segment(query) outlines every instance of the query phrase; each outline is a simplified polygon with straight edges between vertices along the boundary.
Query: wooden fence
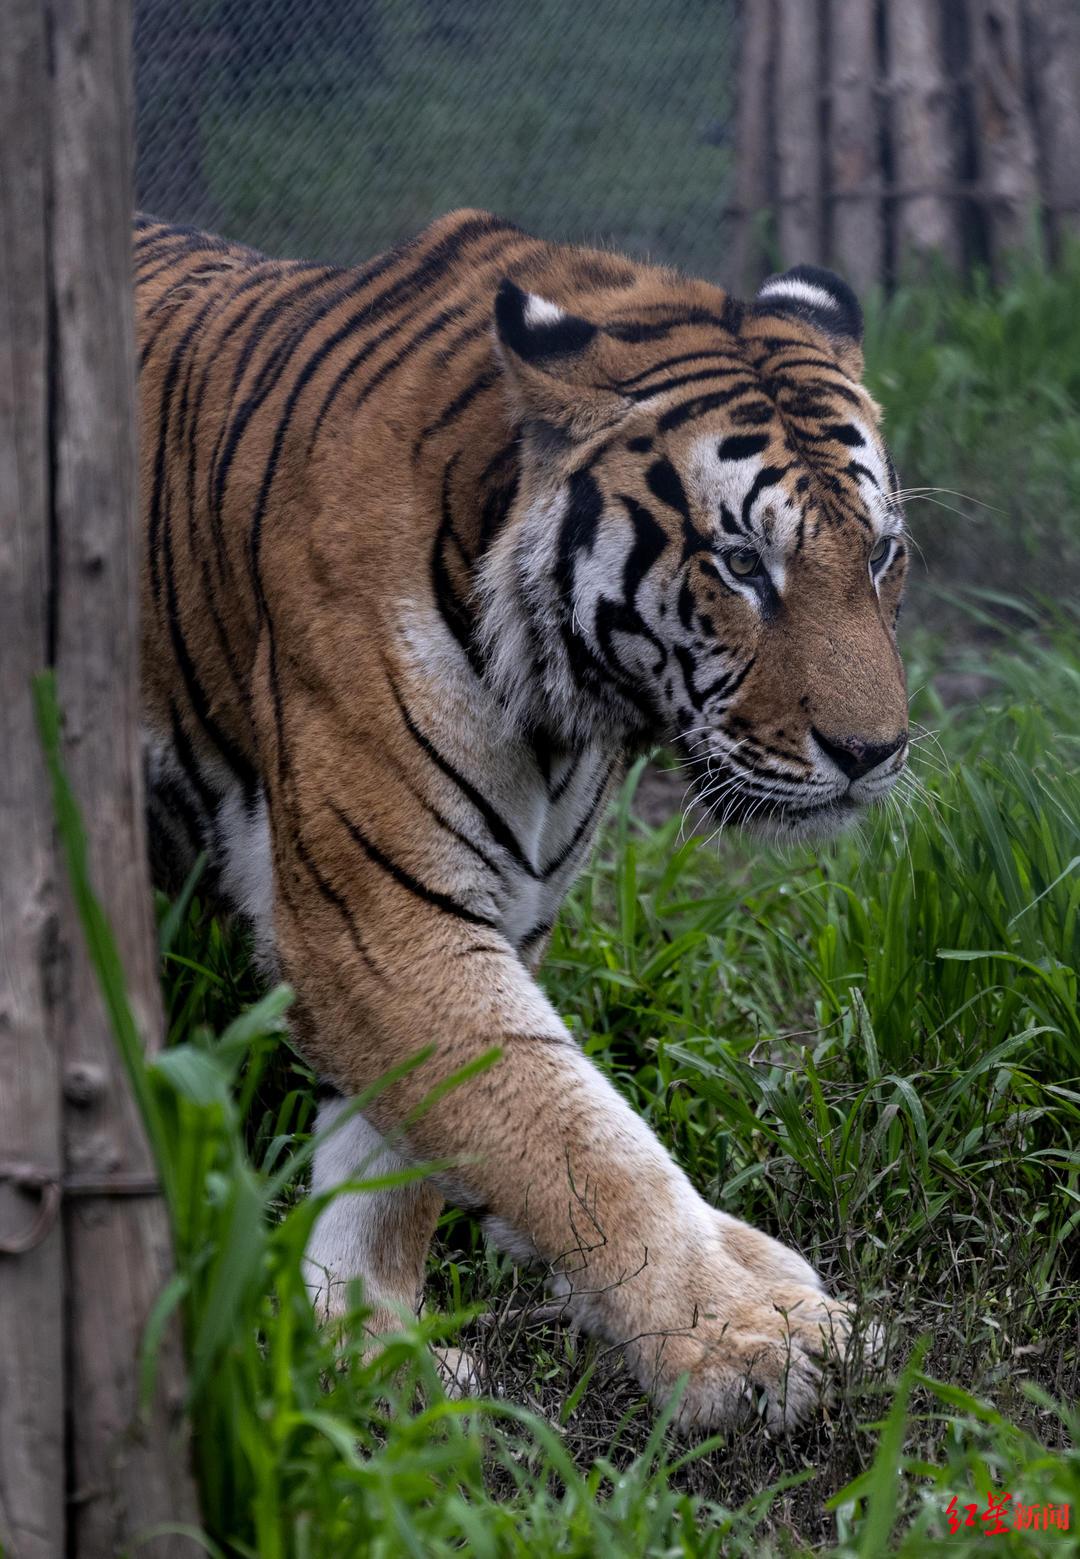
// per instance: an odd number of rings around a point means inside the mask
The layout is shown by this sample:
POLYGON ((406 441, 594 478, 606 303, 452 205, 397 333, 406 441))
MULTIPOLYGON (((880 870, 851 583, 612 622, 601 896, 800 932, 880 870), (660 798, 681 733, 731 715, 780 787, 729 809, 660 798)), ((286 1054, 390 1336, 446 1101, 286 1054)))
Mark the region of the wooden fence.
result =
POLYGON ((734 180, 732 282, 751 288, 768 268, 802 262, 834 265, 859 289, 891 284, 921 268, 932 254, 957 270, 983 263, 999 273, 1017 251, 1057 252, 1065 233, 1080 229, 1080 4, 1075 0, 743 0, 734 180))
MULTIPOLYGON (((56 837, 30 692, 34 674, 53 666, 65 719, 64 760, 86 820, 90 867, 128 973, 130 998, 148 1049, 160 1042, 161 1014, 145 845, 137 717, 138 612, 130 263, 131 139, 129 0, 9 0, 0 55, 0 291, 5 313, 0 353, 0 1380, 0 1551, 9 1559, 111 1559, 154 1523, 198 1520, 181 1418, 184 1388, 178 1335, 167 1327, 151 1408, 138 1411, 138 1359, 145 1321, 170 1272, 169 1230, 149 1151, 93 977, 56 837)), ((190 1537, 160 1537, 141 1550, 160 1557, 200 1552, 190 1537)))

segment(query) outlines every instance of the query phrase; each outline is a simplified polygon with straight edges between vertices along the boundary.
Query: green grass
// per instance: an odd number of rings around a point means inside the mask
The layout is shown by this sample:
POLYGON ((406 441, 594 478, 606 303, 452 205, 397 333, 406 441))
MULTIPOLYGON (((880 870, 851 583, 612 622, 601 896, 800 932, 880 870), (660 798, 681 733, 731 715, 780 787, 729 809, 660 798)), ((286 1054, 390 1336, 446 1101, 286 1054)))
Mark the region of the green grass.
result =
MULTIPOLYGON (((885 410, 885 428, 903 482, 915 488, 927 483, 942 491, 909 504, 910 519, 930 575, 941 588, 987 587, 1062 600, 1075 599, 1080 588, 1080 245, 1074 242, 1053 269, 1029 261, 1018 266, 1010 283, 998 289, 978 275, 969 287, 942 273, 933 281, 901 288, 884 306, 871 300, 867 315, 867 380, 885 410)), ((955 626, 956 617, 923 597, 921 614, 955 626)))
MULTIPOLYGON (((1080 628, 1063 619, 1058 627, 1006 643, 979 664, 992 689, 977 706, 945 711, 927 683, 915 711, 937 733, 916 761, 921 796, 828 851, 765 857, 738 843, 679 842, 677 818, 652 831, 635 823, 629 789, 559 924, 543 980, 584 1045, 671 1147, 707 1198, 793 1242, 889 1329, 883 1368, 847 1378, 821 1421, 784 1443, 756 1429, 689 1448, 668 1439, 610 1353, 528 1309, 539 1294, 452 1212, 444 1218, 431 1271, 432 1294, 454 1317, 433 1310, 374 1359, 348 1344, 341 1355, 314 1326, 299 1261, 316 1206, 299 1195, 311 1149, 312 1077, 284 1038, 284 992, 244 1007, 255 991, 239 938, 224 931, 195 896, 182 917, 160 908, 172 1047, 147 1066, 126 1047, 167 1179, 179 1275, 164 1303, 183 1306, 209 1552, 251 1555, 626 1554, 921 1553, 943 1537, 949 1496, 984 1507, 989 1488, 1029 1503, 1080 1506, 1077 1424, 1080 1184, 1080 911, 1078 709, 1080 628), (458 1328, 484 1358, 496 1396, 482 1404, 444 1401, 425 1344, 458 1328)), ((999 1537, 1004 1553, 1076 1552, 1074 1536, 1053 1531, 999 1537)), ((982 1532, 960 1532, 948 1552, 981 1552, 982 1532)))

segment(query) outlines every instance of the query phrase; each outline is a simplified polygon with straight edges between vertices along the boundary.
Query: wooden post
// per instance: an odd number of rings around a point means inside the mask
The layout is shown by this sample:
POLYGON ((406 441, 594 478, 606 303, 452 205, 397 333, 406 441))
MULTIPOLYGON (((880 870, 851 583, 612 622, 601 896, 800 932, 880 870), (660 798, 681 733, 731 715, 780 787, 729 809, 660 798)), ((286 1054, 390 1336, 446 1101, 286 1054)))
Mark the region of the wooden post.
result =
POLYGON ((776 118, 779 198, 778 224, 781 259, 785 266, 800 263, 819 263, 823 257, 821 112, 821 79, 819 71, 820 25, 819 6, 811 0, 778 0, 778 37, 776 87, 773 109, 776 118))
POLYGON ((946 81, 940 0, 904 0, 886 5, 886 30, 890 100, 890 125, 895 181, 899 189, 929 192, 898 196, 892 206, 891 215, 896 270, 900 275, 933 253, 940 256, 952 267, 959 270, 963 257, 963 221, 955 187, 958 177, 953 91, 946 81))
POLYGON ((830 97, 829 175, 831 208, 831 260, 860 293, 884 281, 884 236, 881 197, 879 79, 874 6, 863 0, 832 0, 830 11, 829 69, 830 97))
POLYGON ((772 75, 775 64, 775 0, 744 0, 740 14, 741 37, 737 96, 734 190, 736 214, 735 235, 725 277, 732 287, 751 295, 763 278, 764 264, 761 225, 773 199, 773 124, 772 75))
MULTIPOLYGON (((10 0, 0 71, 0 295, 6 299, 13 346, 0 382, 0 826, 0 1145, 9 1173, 0 1204, 0 1242, 19 1247, 39 1212, 42 1222, 24 1253, 0 1254, 0 1524, 7 1551, 17 1559, 105 1559, 155 1523, 198 1521, 181 1420, 182 1367, 175 1330, 160 1354, 156 1395, 145 1423, 137 1415, 137 1359, 145 1320, 169 1273, 167 1213, 152 1187, 153 1164, 93 978, 54 836, 31 707, 30 676, 54 664, 65 721, 64 759, 86 820, 91 870, 127 971, 130 998, 148 1048, 158 1042, 161 1025, 145 845, 137 725, 138 612, 130 265, 131 123, 129 0, 58 0, 51 8, 50 60, 40 0, 10 0)), ((180 1556, 198 1551, 189 1538, 160 1538, 147 1553, 180 1556)))
POLYGON ((35 1169, 54 1182, 61 1167, 60 1060, 45 1038, 56 942, 55 871, 51 821, 30 695, 31 676, 46 663, 49 553, 46 236, 47 149, 40 129, 47 119, 45 10, 33 0, 17 0, 6 10, 5 43, 0 52, 0 297, 6 302, 0 346, 0 899, 0 1549, 24 1559, 55 1559, 64 1553, 64 1379, 62 1230, 58 1221, 38 1223, 56 1193, 30 1184, 35 1169), (17 1178, 21 1165, 28 1173, 21 1187, 17 1178))
POLYGON ((1075 0, 1027 0, 1032 44, 1032 75, 1049 231, 1056 251, 1066 234, 1080 232, 1080 9, 1075 0))
POLYGON ((969 0, 975 116, 980 181, 987 192, 987 225, 992 263, 999 270, 1003 259, 1035 243, 1038 189, 1035 141, 1024 92, 1023 48, 1019 0, 969 0))

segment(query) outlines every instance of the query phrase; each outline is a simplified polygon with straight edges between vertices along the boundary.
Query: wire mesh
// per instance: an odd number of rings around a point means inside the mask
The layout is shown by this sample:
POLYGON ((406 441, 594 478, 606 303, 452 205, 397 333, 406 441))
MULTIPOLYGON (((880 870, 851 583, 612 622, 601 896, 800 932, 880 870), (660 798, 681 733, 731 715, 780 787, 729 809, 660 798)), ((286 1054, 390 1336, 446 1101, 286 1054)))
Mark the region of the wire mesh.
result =
POLYGON ((602 244, 709 276, 720 274, 722 212, 729 195, 736 37, 735 0, 136 0, 137 190, 140 207, 156 215, 210 228, 277 254, 347 263, 364 260, 459 205, 486 207, 547 238, 602 244))

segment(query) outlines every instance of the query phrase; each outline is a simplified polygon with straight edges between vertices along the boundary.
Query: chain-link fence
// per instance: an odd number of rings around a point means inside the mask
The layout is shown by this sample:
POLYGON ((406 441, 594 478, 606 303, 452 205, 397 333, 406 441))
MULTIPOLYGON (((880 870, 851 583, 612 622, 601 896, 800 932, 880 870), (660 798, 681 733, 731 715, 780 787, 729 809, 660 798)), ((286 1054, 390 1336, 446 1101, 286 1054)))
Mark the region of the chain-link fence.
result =
POLYGON ((721 273, 723 211, 728 198, 736 47, 735 0, 136 0, 138 199, 142 208, 162 217, 202 225, 278 254, 358 263, 458 205, 484 206, 547 238, 599 242, 715 277, 721 273))

